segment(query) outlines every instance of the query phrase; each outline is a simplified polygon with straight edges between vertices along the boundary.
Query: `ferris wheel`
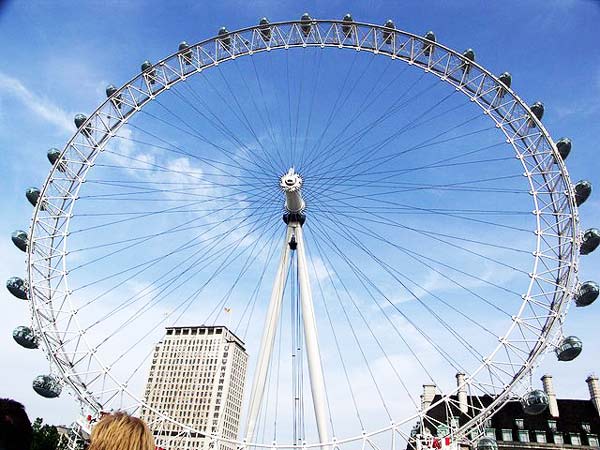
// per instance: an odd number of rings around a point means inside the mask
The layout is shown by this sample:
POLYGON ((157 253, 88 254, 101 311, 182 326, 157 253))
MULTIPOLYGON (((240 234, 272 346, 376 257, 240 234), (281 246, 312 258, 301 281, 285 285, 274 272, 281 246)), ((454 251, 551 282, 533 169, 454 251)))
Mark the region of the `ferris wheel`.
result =
POLYGON ((180 437, 203 434, 215 445, 242 448, 405 448, 414 441, 413 426, 431 422, 431 408, 458 410, 462 420, 448 431, 453 442, 477 442, 482 424, 509 399, 520 397, 527 412, 539 412, 548 401, 531 383, 531 374, 545 353, 554 352, 560 361, 572 360, 581 353, 582 341, 562 330, 569 303, 588 307, 600 294, 597 283, 578 280, 579 256, 592 252, 600 242, 599 230, 579 231, 578 208, 592 193, 589 181, 571 182, 564 162, 572 148, 568 137, 555 142, 542 124, 543 103, 528 105, 513 91, 509 72, 496 76, 478 63, 473 50, 457 52, 437 42, 433 31, 420 36, 397 29, 391 19, 381 26, 357 22, 348 14, 341 20, 315 20, 305 13, 299 20, 273 23, 263 18, 258 25, 231 32, 222 27, 216 36, 193 45, 181 42, 177 52, 155 63, 144 61, 140 73, 120 87, 108 86, 106 99, 92 114, 75 116, 76 133, 63 148, 48 151, 51 170, 42 187, 27 189, 26 196, 35 207, 29 231, 15 231, 12 242, 27 255, 27 275, 8 280, 9 291, 31 305, 32 325, 16 328, 12 337, 26 349, 42 348, 50 363, 50 373, 34 379, 34 390, 46 397, 58 397, 65 386, 92 416, 109 410, 153 411, 153 428, 177 425, 180 437), (244 342, 250 358, 238 438, 224 436, 153 407, 143 393, 155 346, 163 337, 167 326, 224 325, 244 342), (421 385, 434 386, 435 395, 425 402, 420 397, 421 385))

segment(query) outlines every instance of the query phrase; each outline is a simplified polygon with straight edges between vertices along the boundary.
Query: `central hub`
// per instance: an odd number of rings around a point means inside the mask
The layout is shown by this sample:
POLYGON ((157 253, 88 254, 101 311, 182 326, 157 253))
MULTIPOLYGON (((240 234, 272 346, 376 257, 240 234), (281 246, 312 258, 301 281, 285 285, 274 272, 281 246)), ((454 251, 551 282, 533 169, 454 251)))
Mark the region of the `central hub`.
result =
POLYGON ((280 186, 286 196, 285 207, 289 213, 299 213, 303 211, 306 206, 301 194, 302 178, 299 174, 295 172, 294 168, 292 166, 280 179, 280 186))

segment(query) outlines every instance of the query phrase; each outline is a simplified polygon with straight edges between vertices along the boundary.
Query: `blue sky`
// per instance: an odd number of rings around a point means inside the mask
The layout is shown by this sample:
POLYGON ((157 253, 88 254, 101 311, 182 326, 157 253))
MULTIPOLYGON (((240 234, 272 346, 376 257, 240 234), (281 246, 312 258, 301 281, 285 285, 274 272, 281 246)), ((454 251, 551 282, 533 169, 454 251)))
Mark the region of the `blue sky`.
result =
MULTIPOLYGON (((74 7, 70 2, 4 2, 0 8, 0 53, 4 63, 0 69, 0 121, 3 177, 0 183, 5 213, 0 220, 0 230, 6 238, 1 246, 3 257, 0 272, 4 278, 25 272, 23 258, 10 242, 10 232, 27 226, 32 209, 24 197, 24 189, 30 185, 40 185, 49 169, 45 155, 46 149, 52 146, 61 147, 73 132, 72 118, 75 113, 92 111, 104 98, 104 89, 109 82, 119 86, 137 73, 141 62, 146 59, 154 61, 173 52, 181 40, 195 42, 215 34, 220 25, 232 30, 254 24, 264 15, 273 21, 297 18, 306 10, 315 18, 339 18, 351 11, 356 20, 379 24, 392 17, 398 28, 419 34, 434 29, 440 42, 459 51, 472 46, 479 62, 497 74, 507 70, 512 73, 514 89, 529 103, 542 99, 546 108, 544 123, 555 138, 569 136, 573 142, 573 151, 567 163, 573 181, 586 178, 598 185, 597 137, 600 126, 600 35, 597 25, 600 17, 600 2, 580 0, 483 2, 479 1, 319 2, 261 1, 253 2, 214 2, 167 5, 163 2, 92 2, 74 7)), ((6 362, 0 378, 0 395, 14 397, 25 403, 32 416, 42 415, 55 424, 72 421, 72 400, 67 396, 56 401, 41 400, 30 388, 31 379, 48 368, 40 352, 25 352, 13 343, 9 333, 16 326, 27 322, 28 310, 5 291, 2 295, 5 313, 0 326, 3 337, 0 354, 6 362)), ((556 386, 559 396, 586 397, 585 376, 597 370, 598 353, 590 350, 600 337, 596 328, 597 308, 571 311, 567 330, 582 337, 588 349, 574 363, 560 365, 550 358, 542 369, 556 374, 556 386)), ((582 229, 600 225, 600 200, 594 195, 581 209, 582 229)), ((600 266, 597 255, 582 259, 580 279, 598 279, 600 266)))

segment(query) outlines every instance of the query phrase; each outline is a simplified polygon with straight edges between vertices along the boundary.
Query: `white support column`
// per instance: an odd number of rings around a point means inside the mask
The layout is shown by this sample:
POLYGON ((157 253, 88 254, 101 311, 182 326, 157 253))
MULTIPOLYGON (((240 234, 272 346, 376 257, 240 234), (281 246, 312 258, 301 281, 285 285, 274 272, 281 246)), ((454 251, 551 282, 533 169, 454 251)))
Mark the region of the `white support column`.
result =
MULTIPOLYGON (((314 309, 306 259, 306 253, 304 244, 302 227, 297 223, 292 223, 289 225, 294 227, 294 232, 297 244, 298 273, 300 296, 306 348, 306 352, 308 364, 314 409, 320 442, 330 442, 327 421, 326 396, 324 378, 320 355, 314 309)), ((324 449, 329 448, 324 445, 324 449)))
POLYGON ((289 242, 291 238, 293 230, 291 226, 288 226, 279 264, 272 291, 258 357, 249 403, 248 417, 245 438, 247 443, 253 442, 255 430, 263 399, 271 357, 279 321, 281 314, 281 308, 286 277, 288 272, 289 258, 290 251, 289 242))
MULTIPOLYGON (((326 392, 318 342, 317 330, 302 230, 300 223, 305 204, 301 194, 302 178, 292 168, 280 178, 280 186, 286 197, 285 208, 289 214, 286 220, 288 224, 286 238, 272 292, 256 367, 250 399, 245 440, 248 445, 254 442, 254 435, 263 399, 277 329, 280 318, 285 282, 288 271, 290 250, 289 243, 294 235, 296 243, 299 289, 307 359, 315 416, 320 442, 325 443, 330 441, 327 419, 326 392)), ((322 446, 322 450, 329 450, 329 446, 322 446)))

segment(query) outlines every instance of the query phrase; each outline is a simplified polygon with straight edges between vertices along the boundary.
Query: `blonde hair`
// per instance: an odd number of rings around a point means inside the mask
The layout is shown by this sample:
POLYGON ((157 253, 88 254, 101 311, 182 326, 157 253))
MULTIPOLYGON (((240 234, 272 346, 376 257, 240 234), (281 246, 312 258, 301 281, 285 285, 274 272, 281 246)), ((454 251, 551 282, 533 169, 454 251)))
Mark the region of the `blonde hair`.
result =
POLYGON ((91 444, 88 450, 155 450, 155 445, 153 436, 145 422, 124 412, 117 412, 117 413, 106 415, 96 424, 92 431, 91 438, 91 444))

